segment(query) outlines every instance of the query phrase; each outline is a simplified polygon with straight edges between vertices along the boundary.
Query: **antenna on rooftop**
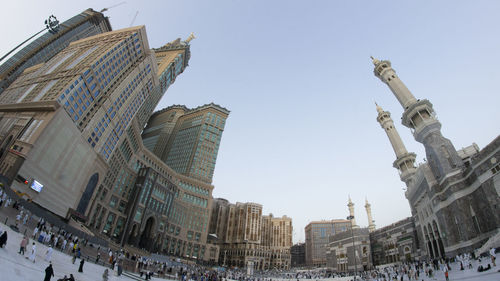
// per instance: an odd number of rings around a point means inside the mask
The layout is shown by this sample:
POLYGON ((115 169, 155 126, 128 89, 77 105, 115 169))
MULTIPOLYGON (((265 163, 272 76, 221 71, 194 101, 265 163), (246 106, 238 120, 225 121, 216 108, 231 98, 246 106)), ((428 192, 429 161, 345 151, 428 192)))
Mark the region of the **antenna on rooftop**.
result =
POLYGON ((122 5, 127 3, 124 1, 119 3, 106 8, 103 8, 100 12, 102 13, 109 10, 109 9, 122 5))

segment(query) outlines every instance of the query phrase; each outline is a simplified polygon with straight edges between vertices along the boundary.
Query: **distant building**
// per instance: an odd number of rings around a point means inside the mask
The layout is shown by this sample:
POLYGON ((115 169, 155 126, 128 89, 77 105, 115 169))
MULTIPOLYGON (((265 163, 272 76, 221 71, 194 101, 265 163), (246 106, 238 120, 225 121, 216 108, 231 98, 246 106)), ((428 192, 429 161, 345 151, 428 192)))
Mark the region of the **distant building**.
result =
POLYGON ((415 139, 425 147, 426 163, 415 166, 416 155, 407 151, 395 127, 389 112, 385 111, 377 104, 377 119, 390 141, 396 156, 393 166, 399 171, 400 177, 407 187, 405 195, 409 202, 423 256, 429 258, 451 257, 479 248, 500 230, 500 213, 497 208, 500 204, 500 137, 496 138, 480 151, 476 144, 457 151, 451 141, 442 135, 440 122, 437 118, 431 102, 426 99, 417 99, 399 78, 389 61, 372 58, 375 76, 387 85, 400 103, 403 109, 402 124, 410 129, 415 139))
POLYGON ((291 267, 301 267, 306 265, 305 254, 305 243, 299 243, 292 246, 290 252, 291 250, 291 267))
POLYGON ((220 248, 219 257, 219 264, 223 266, 230 266, 244 268, 249 268, 258 270, 277 269, 289 269, 291 264, 291 258, 290 249, 292 245, 292 219, 285 216, 281 217, 266 216, 262 216, 262 205, 254 203, 239 203, 233 204, 224 199, 218 198, 213 200, 211 220, 209 227, 210 235, 215 234, 217 243, 220 248))
POLYGON ((356 272, 373 269, 373 264, 371 254, 370 239, 369 228, 355 228, 350 231, 340 232, 329 237, 329 242, 326 248, 326 260, 327 258, 326 266, 336 272, 356 272))
POLYGON ((262 245, 270 250, 271 256, 268 268, 273 269, 289 269, 291 265, 291 255, 290 250, 292 246, 292 235, 293 231, 292 224, 292 219, 286 216, 280 217, 274 217, 271 213, 270 215, 262 217, 262 245))
POLYGON ((373 265, 377 266, 378 265, 403 262, 411 262, 420 259, 420 252, 416 229, 413 218, 410 217, 387 226, 383 227, 374 231, 370 232, 370 238, 373 261, 373 265))
POLYGON ((321 221, 314 221, 309 223, 305 228, 305 240, 306 262, 308 266, 326 266, 326 247, 329 242, 328 238, 332 235, 349 230, 352 222, 348 220, 337 219, 328 221, 327 220, 321 221))
POLYGON ((27 45, 4 62, 0 66, 0 95, 22 74, 24 70, 30 67, 47 61, 65 48, 72 42, 80 39, 110 31, 112 30, 109 20, 101 13, 91 9, 87 9, 81 13, 61 23, 58 32, 54 33, 47 32, 27 45))

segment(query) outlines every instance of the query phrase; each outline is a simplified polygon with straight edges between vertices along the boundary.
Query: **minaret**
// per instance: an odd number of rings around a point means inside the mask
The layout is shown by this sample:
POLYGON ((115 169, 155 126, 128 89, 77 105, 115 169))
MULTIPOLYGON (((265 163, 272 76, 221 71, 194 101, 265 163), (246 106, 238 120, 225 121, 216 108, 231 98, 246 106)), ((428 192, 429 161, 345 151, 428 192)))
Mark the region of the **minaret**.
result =
POLYGON ((424 145, 426 152, 427 161, 436 179, 441 180, 453 171, 463 167, 463 163, 451 141, 442 136, 440 131, 441 127, 441 123, 437 120, 431 103, 427 99, 417 100, 400 79, 392 67, 390 61, 386 60, 380 61, 372 57, 375 76, 388 85, 390 89, 403 107, 404 111, 402 119, 402 124, 411 129, 415 139, 424 145))
POLYGON ((354 202, 353 204, 349 195, 349 200, 348 205, 347 205, 349 209, 350 217, 352 217, 351 222, 352 229, 353 228, 357 228, 356 222, 354 214, 354 202))
POLYGON ((377 120, 386 133, 390 141, 394 151, 396 155, 396 159, 393 163, 394 168, 399 170, 401 180, 406 183, 407 187, 411 183, 412 177, 415 173, 416 170, 415 165, 415 161, 416 157, 415 153, 408 153, 394 125, 393 121, 389 112, 382 109, 379 105, 375 103, 378 113, 377 120))
POLYGON ((376 227, 372 218, 371 207, 371 206, 368 202, 366 198, 365 201, 365 207, 367 214, 369 227, 368 225, 369 232, 375 231, 376 227))

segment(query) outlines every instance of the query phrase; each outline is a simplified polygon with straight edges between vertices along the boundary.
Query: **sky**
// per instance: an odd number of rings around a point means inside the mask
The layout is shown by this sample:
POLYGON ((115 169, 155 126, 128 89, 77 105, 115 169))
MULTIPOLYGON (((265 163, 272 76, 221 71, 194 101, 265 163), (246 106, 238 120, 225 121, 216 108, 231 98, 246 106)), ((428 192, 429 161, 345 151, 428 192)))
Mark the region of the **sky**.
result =
MULTIPOLYGON (((422 163, 425 157, 423 146, 415 141, 409 129, 401 124, 402 108, 388 87, 374 76, 370 56, 390 60, 395 71, 417 99, 427 99, 431 101, 442 125, 442 133, 459 149, 475 143, 482 149, 500 133, 500 70, 499 1, 239 1, 130 1, 105 11, 114 30, 136 25, 145 25, 151 47, 159 47, 179 37, 185 39, 193 31, 196 37, 191 43, 191 57, 189 65, 166 92, 157 109, 174 104, 183 104, 191 108, 212 102, 231 110, 221 141, 213 182, 215 198, 225 198, 232 202, 253 202, 262 204, 264 214, 292 217, 295 242, 305 241, 304 228, 310 221, 344 219, 349 215, 347 206, 348 196, 352 197, 358 226, 368 226, 364 204, 367 197, 377 227, 382 227, 412 215, 397 170, 392 167, 395 156, 387 136, 376 120, 375 102, 390 112, 407 150, 417 154, 417 162, 422 163)), ((5 23, 0 48, 0 54, 4 54, 28 37, 43 28, 43 20, 53 13, 61 22, 89 8, 97 10, 119 4, 120 0, 88 1, 19 1, 3 1, 0 16, 5 23)))

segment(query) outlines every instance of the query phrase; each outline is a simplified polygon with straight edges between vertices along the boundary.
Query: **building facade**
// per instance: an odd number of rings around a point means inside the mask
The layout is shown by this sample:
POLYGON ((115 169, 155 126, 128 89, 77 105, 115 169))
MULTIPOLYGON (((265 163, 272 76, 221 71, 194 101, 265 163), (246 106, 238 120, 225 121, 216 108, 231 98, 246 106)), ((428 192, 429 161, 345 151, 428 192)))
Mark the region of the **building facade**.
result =
POLYGON ((65 48, 72 42, 80 39, 110 31, 112 30, 109 20, 103 14, 90 9, 88 9, 83 12, 60 24, 59 30, 55 33, 47 32, 23 48, 3 63, 0 67, 0 95, 13 82, 22 74, 24 70, 30 67, 47 61, 65 48))
POLYGON ((198 107, 193 109, 189 109, 184 106, 175 105, 154 113, 149 120, 142 136, 145 144, 151 151, 161 159, 170 167, 179 173, 202 181, 211 184, 219 147, 226 120, 229 114, 228 110, 212 103, 198 107))
POLYGON ((329 237, 329 242, 326 248, 325 254, 327 262, 326 261, 326 266, 335 272, 358 272, 372 269, 373 267, 370 242, 369 228, 354 228, 349 231, 340 232, 329 237))
POLYGON ((349 220, 344 220, 338 219, 334 220, 314 221, 309 223, 305 228, 305 240, 306 262, 307 266, 318 266, 316 267, 326 266, 326 256, 327 246, 329 242, 328 238, 332 235, 349 230, 352 224, 356 223, 349 220))
POLYGON ((419 242, 417 237, 417 233, 414 222, 413 217, 409 217, 407 218, 371 232, 370 233, 370 240, 372 252, 373 264, 374 266, 393 263, 408 262, 419 260, 420 256, 419 242))
POLYGON ((415 140, 423 144, 426 152, 426 162, 415 167, 415 155, 407 152, 395 128, 389 113, 377 106, 378 115, 377 120, 385 130, 396 154, 395 168, 399 170, 401 179, 407 186, 405 195, 409 202, 414 220, 419 242, 424 255, 429 258, 450 257, 479 248, 483 244, 500 229, 500 215, 498 208, 500 201, 500 170, 498 162, 500 155, 500 136, 480 151, 476 145, 457 151, 451 142, 441 134, 441 124, 437 119, 432 105, 427 99, 416 99, 396 74, 389 61, 382 61, 372 58, 375 76, 387 85, 403 107, 402 123, 412 131, 415 140))
POLYGON ((305 243, 299 243, 292 246, 290 252, 291 250, 291 267, 302 267, 306 265, 305 254, 305 243))
POLYGON ((0 97, 0 142, 1 158, 0 173, 8 178, 13 189, 23 192, 37 204, 63 218, 79 218, 97 235, 119 246, 130 246, 186 258, 205 259, 217 250, 206 244, 213 186, 205 182, 177 173, 144 146, 141 137, 141 131, 165 91, 186 68, 190 57, 189 42, 193 36, 184 41, 177 39, 158 49, 150 49, 144 27, 133 27, 90 37, 74 42, 47 62, 28 68, 0 97))
POLYGON ((220 248, 219 260, 219 264, 223 266, 245 268, 249 268, 257 270, 278 269, 289 269, 291 264, 291 258, 290 249, 292 245, 292 219, 285 216, 281 217, 275 217, 271 214, 267 216, 262 216, 262 205, 254 203, 239 203, 233 204, 224 199, 218 198, 213 200, 210 227, 210 235, 214 234, 217 238, 217 244, 220 248))

